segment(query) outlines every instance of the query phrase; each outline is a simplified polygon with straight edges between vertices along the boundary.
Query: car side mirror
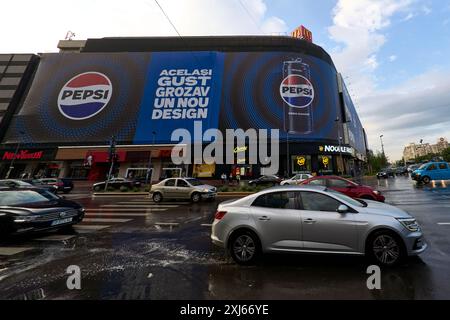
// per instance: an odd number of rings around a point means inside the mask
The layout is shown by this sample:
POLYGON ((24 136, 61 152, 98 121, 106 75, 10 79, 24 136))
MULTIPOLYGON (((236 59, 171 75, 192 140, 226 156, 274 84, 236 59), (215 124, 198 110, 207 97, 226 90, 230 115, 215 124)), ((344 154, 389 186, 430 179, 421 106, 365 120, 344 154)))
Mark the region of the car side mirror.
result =
POLYGON ((341 204, 337 209, 336 211, 339 213, 343 214, 349 212, 349 207, 348 207, 345 205, 341 204))

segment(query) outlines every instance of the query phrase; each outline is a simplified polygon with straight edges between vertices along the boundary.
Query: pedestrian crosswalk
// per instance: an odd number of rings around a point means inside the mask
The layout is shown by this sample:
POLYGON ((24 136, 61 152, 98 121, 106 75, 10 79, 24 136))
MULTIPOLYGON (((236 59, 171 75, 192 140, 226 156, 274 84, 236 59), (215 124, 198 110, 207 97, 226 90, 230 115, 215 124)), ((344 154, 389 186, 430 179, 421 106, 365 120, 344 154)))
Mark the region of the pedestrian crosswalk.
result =
MULTIPOLYGON (((65 242, 70 241, 79 234, 88 234, 108 230, 114 227, 129 223, 137 219, 145 218, 146 220, 152 218, 153 214, 163 213, 168 210, 178 207, 189 202, 181 202, 157 204, 150 200, 144 199, 131 199, 128 201, 121 201, 116 203, 97 206, 93 208, 86 207, 85 212, 85 216, 82 222, 73 226, 75 234, 61 234, 52 232, 48 235, 40 235, 35 238, 31 238, 25 243, 19 243, 19 245, 10 245, 4 246, 0 245, 0 256, 11 256, 28 252, 34 249, 38 248, 38 243, 65 242)), ((164 222, 154 223, 156 229, 165 225, 164 222)))

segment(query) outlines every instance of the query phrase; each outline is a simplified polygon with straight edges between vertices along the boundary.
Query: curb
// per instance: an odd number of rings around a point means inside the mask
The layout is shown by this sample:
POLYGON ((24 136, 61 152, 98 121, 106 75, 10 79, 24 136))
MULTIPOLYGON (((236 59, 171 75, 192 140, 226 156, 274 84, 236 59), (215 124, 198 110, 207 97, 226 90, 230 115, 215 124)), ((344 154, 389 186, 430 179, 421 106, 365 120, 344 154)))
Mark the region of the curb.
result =
POLYGON ((147 192, 109 192, 103 193, 105 192, 100 193, 96 192, 97 193, 92 193, 92 196, 95 197, 99 196, 100 197, 113 197, 132 196, 147 196, 150 194, 147 192))

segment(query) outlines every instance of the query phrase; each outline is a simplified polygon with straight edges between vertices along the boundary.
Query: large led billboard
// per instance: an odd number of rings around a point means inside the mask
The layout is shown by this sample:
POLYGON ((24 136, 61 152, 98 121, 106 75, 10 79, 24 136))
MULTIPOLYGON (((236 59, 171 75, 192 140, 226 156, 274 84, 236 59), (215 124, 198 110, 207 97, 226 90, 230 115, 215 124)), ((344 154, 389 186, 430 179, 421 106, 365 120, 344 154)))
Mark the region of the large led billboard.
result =
POLYGON ((170 52, 135 53, 76 53, 44 54, 28 94, 21 108, 13 120, 4 142, 15 143, 20 135, 25 143, 107 143, 113 134, 118 142, 139 144, 152 143, 171 143, 171 132, 181 127, 192 132, 195 121, 201 121, 203 130, 211 128, 228 129, 279 129, 281 139, 289 133, 289 139, 302 141, 337 140, 337 118, 339 107, 339 100, 336 71, 333 65, 318 58, 305 54, 285 52, 239 52, 197 51, 187 52, 176 51, 170 52))

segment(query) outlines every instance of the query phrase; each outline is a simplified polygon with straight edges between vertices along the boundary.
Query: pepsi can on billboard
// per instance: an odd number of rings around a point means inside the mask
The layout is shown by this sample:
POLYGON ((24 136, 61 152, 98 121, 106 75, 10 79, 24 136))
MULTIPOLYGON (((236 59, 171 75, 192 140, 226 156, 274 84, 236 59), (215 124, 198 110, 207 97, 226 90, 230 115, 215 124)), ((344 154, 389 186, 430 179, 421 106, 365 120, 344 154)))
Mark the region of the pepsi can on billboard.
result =
POLYGON ((280 94, 283 100, 284 128, 285 131, 291 134, 310 134, 313 130, 312 104, 314 100, 314 88, 311 82, 310 66, 302 61, 301 59, 294 59, 296 60, 284 61, 283 64, 283 80, 280 86, 280 94))

